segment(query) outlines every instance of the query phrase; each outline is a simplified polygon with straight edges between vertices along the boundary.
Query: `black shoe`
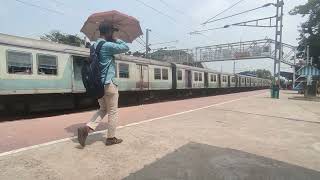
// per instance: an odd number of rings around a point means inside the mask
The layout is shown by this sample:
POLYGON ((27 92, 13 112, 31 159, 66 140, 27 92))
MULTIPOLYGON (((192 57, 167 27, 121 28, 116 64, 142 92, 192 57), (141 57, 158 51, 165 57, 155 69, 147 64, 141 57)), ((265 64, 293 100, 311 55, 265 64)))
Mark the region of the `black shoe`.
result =
POLYGON ((88 133, 88 128, 86 127, 81 127, 79 128, 78 129, 78 140, 81 146, 83 147, 85 146, 85 142, 89 132, 88 133))
POLYGON ((107 138, 106 142, 106 146, 109 146, 122 143, 124 141, 121 139, 119 139, 115 137, 113 138, 107 138))

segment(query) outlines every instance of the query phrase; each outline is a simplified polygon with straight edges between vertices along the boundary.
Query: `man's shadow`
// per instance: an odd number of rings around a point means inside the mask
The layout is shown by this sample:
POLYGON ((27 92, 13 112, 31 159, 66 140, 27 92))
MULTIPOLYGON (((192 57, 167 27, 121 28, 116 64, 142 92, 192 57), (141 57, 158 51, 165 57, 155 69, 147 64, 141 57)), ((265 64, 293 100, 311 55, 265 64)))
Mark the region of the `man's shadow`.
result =
MULTIPOLYGON (((97 128, 95 132, 91 131, 88 137, 87 138, 86 142, 86 146, 91 145, 96 142, 102 141, 100 142, 105 142, 106 138, 105 136, 105 132, 97 133, 94 133, 100 131, 108 129, 107 128, 107 123, 105 122, 101 122, 99 126, 97 128)), ((74 124, 65 128, 65 129, 68 133, 72 133, 74 138, 71 139, 73 142, 77 144, 76 148, 80 149, 84 149, 83 148, 79 143, 77 138, 78 132, 78 128, 81 127, 85 126, 85 123, 80 123, 78 124, 74 124)))

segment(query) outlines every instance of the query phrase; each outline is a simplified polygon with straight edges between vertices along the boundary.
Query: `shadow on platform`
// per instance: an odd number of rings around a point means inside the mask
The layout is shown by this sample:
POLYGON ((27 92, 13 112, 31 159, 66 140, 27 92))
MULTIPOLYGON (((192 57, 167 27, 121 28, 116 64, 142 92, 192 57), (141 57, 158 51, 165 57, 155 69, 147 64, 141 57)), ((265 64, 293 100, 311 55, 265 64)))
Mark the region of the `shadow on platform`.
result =
POLYGON ((289 91, 282 91, 284 90, 280 91, 284 94, 294 94, 298 95, 299 93, 296 91, 291 90, 289 91))
POLYGON ((293 97, 287 98, 291 100, 296 100, 307 101, 320 102, 320 97, 309 97, 299 96, 295 96, 293 97))
POLYGON ((320 122, 314 121, 310 121, 301 119, 286 117, 277 116, 273 115, 262 114, 258 113, 246 112, 239 111, 226 109, 215 108, 215 110, 223 111, 228 112, 238 113, 250 115, 261 116, 271 118, 276 118, 284 120, 299 122, 303 122, 312 124, 316 124, 319 125, 320 123, 320 122))
MULTIPOLYGON (((105 141, 105 133, 100 133, 96 134, 88 136, 88 138, 86 142, 86 145, 90 145, 97 141, 105 141)), ((74 124, 65 128, 66 132, 73 133, 73 136, 77 136, 77 129, 85 125, 85 123, 81 123, 77 124, 74 124)), ((96 132, 97 131, 105 130, 107 127, 107 122, 101 122, 97 128, 96 132)), ((78 144, 78 142, 77 138, 71 140, 76 144, 78 144)))
POLYGON ((176 150, 176 151, 167 155, 161 159, 126 177, 125 180, 164 180, 162 179, 171 180, 179 179, 188 180, 195 180, 199 179, 204 180, 286 180, 300 180, 304 179, 313 180, 320 180, 320 172, 313 170, 268 158, 233 149, 223 148, 197 143, 189 143, 176 150))

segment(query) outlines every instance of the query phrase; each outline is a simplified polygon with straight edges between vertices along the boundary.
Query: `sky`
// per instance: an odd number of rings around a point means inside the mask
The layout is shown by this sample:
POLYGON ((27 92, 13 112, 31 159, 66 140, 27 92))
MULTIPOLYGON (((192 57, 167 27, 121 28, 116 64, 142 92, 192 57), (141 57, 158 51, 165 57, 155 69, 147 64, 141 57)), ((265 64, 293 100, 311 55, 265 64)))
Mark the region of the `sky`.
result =
MULTIPOLYGON (((83 35, 80 31, 83 24, 91 13, 113 10, 116 10, 137 18, 140 22, 143 32, 147 28, 151 29, 150 36, 150 43, 155 44, 163 42, 179 40, 178 42, 164 45, 155 45, 150 47, 155 49, 165 47, 163 46, 173 47, 177 49, 192 48, 199 46, 210 45, 260 39, 267 37, 274 39, 274 28, 233 27, 219 30, 211 31, 202 35, 190 35, 190 31, 219 27, 232 23, 267 17, 275 15, 275 7, 264 8, 253 12, 204 26, 200 24, 240 0, 237 0, 164 0, 0 0, 1 4, 0 9, 0 33, 34 38, 38 39, 40 36, 53 30, 59 30, 66 33, 83 35), (156 11, 142 4, 142 2, 158 10, 156 11), (20 2, 34 3, 34 7, 20 2)), ((284 17, 283 42, 296 46, 297 45, 298 27, 304 19, 299 16, 292 16, 287 13, 297 5, 303 4, 308 0, 284 0, 285 4, 284 9, 284 17)), ((236 62, 236 72, 265 68, 273 72, 273 61, 270 59, 259 59, 257 60, 244 60, 236 62)), ((257 7, 267 3, 273 3, 277 0, 245 0, 230 10, 217 17, 223 17, 257 7)), ((217 70, 222 70, 226 72, 233 72, 233 61, 224 62, 206 63, 206 67, 217 70)), ((131 51, 140 50, 144 48, 141 44, 135 42, 130 45, 131 51)), ((282 71, 292 71, 290 67, 286 66, 282 66, 282 71)))

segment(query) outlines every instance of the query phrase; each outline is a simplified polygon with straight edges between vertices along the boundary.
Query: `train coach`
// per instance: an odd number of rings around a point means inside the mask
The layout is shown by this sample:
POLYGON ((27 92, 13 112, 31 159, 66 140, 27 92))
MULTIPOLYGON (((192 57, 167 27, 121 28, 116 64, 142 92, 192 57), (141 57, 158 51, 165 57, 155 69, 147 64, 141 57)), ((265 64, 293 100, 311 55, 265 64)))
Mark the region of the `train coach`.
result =
MULTIPOLYGON (((0 34, 0 111, 41 111, 51 109, 65 109, 85 106, 95 101, 86 95, 81 76, 81 69, 84 61, 88 60, 89 53, 89 49, 65 45, 51 42, 20 37, 3 34, 0 34)), ((265 88, 270 85, 270 81, 253 77, 217 72, 212 70, 177 64, 158 61, 136 57, 123 55, 116 55, 116 80, 119 85, 120 101, 136 101, 142 98, 150 98, 162 96, 170 96, 202 94, 206 94, 222 92, 233 92, 265 88)))

